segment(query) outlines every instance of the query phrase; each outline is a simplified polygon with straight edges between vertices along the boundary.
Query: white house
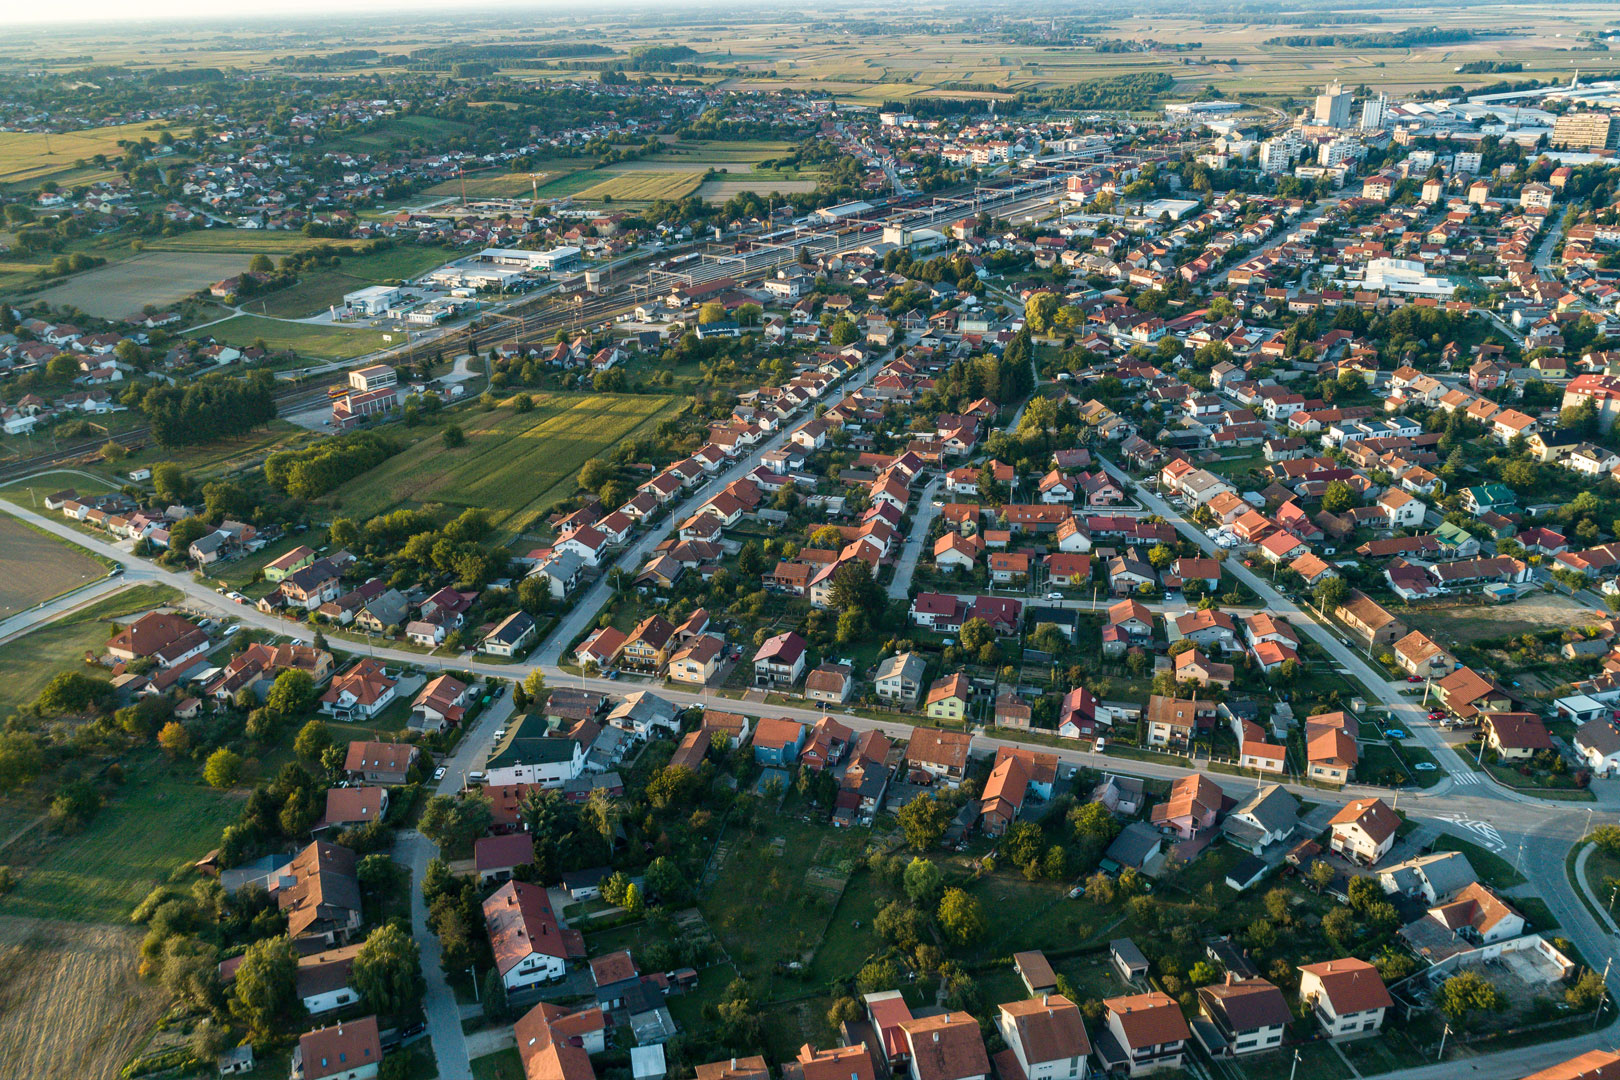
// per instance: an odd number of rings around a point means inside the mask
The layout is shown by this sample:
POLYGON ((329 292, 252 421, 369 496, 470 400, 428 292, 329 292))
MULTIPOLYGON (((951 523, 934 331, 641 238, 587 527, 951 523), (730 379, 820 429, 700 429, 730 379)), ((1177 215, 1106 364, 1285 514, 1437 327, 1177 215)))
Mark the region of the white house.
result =
POLYGON ((1386 1011, 1394 1004, 1381 977, 1371 964, 1355 958, 1346 958, 1301 967, 1300 1001, 1310 1006, 1319 1024, 1330 1039, 1376 1031, 1382 1026, 1386 1011))

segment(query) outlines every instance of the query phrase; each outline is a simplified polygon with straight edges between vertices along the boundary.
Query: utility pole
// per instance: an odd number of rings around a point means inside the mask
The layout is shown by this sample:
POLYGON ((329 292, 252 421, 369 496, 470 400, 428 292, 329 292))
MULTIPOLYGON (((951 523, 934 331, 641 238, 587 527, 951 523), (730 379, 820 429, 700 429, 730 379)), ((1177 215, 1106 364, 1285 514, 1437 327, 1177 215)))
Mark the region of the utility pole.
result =
POLYGON ((1293 1062, 1291 1067, 1289 1080, 1295 1080, 1297 1070, 1301 1057, 1300 1050, 1294 1049, 1293 1062))
POLYGON ((1607 980, 1613 960, 1612 954, 1606 961, 1603 977, 1605 988, 1604 992, 1600 997, 1594 1016, 1593 1030, 1596 1030, 1607 1000, 1607 980))
POLYGON ((1442 1060, 1447 1036, 1450 1032, 1449 1023, 1447 1023, 1444 1028, 1437 1057, 1437 1061, 1442 1060))

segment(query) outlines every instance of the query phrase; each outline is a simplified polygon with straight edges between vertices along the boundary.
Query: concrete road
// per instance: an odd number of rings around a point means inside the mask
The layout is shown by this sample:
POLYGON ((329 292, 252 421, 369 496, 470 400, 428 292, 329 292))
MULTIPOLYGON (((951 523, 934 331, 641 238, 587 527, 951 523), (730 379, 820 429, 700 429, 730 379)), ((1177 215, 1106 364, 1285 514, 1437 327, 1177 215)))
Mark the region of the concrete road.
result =
POLYGON ((889 599, 906 599, 919 560, 922 556, 933 521, 940 511, 935 502, 943 485, 943 476, 935 476, 924 488, 919 496, 919 508, 910 528, 910 532, 895 566, 894 574, 888 589, 889 599))

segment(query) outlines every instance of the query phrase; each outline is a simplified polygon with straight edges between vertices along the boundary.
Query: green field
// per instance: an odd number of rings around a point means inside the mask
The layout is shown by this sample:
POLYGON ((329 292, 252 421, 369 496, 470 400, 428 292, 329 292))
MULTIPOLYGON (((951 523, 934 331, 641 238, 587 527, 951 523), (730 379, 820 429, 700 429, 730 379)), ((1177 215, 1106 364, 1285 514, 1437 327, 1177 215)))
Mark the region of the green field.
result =
POLYGON ((298 281, 291 286, 249 301, 247 307, 273 316, 299 318, 319 315, 329 307, 340 303, 345 294, 373 284, 401 281, 414 277, 447 261, 453 255, 445 249, 432 246, 413 246, 342 259, 337 267, 315 269, 301 274, 298 281))
POLYGON ((140 777, 113 795, 85 832, 58 842, 39 864, 24 872, 16 889, 0 901, 0 914, 88 922, 122 922, 152 887, 166 880, 180 862, 200 858, 217 842, 221 831, 239 812, 240 796, 205 788, 196 779, 195 766, 188 761, 171 767, 154 762, 140 777))
MULTIPOLYGON (((383 349, 389 345, 381 331, 359 327, 291 322, 254 315, 239 315, 205 328, 201 333, 210 335, 223 342, 245 347, 261 341, 270 352, 292 351, 300 357, 316 359, 347 360, 383 349)), ((397 344, 403 340, 403 335, 395 335, 397 344)))
POLYGON ((80 663, 86 651, 101 649, 114 627, 104 620, 143 611, 179 598, 179 592, 166 586, 143 585, 126 590, 86 607, 0 646, 0 717, 31 701, 58 671, 80 663))
POLYGON ((106 570, 100 562, 82 549, 54 535, 8 515, 0 514, 0 618, 5 618, 105 576, 106 570))
POLYGON ((114 466, 98 465, 120 479, 138 465, 150 466, 163 462, 172 462, 181 466, 193 480, 199 481, 240 470, 261 461, 271 453, 314 438, 314 434, 287 421, 278 419, 261 429, 200 445, 167 448, 151 445, 132 453, 114 466))
POLYGON ((468 414, 458 421, 468 437, 463 448, 447 452, 435 429, 424 432, 416 443, 369 472, 345 484, 322 501, 349 517, 364 519, 392 509, 439 503, 457 512, 466 507, 486 508, 507 535, 514 536, 532 527, 553 504, 574 493, 576 475, 584 461, 639 431, 646 431, 680 407, 680 401, 666 396, 555 395, 537 397, 533 411, 522 415, 511 408, 468 414))
POLYGON ((0 132, 0 183, 10 184, 36 182, 79 167, 76 161, 100 154, 113 158, 121 156, 120 141, 139 141, 143 136, 155 140, 165 125, 153 123, 138 123, 62 133, 0 132))

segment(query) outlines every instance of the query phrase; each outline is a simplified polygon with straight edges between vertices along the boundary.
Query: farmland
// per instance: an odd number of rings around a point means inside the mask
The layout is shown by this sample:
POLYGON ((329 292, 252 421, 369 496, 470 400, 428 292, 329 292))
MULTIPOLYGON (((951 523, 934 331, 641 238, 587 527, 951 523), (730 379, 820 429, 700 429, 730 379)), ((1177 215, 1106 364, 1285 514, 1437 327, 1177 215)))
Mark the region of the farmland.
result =
POLYGON ((144 137, 156 140, 165 127, 152 123, 138 123, 53 134, 22 132, 0 132, 0 183, 17 184, 37 182, 79 167, 78 161, 100 154, 115 158, 121 155, 120 141, 138 141, 144 137))
POLYGON ((335 360, 350 359, 382 349, 388 345, 381 332, 365 328, 294 322, 252 315, 239 315, 208 327, 205 332, 224 342, 245 347, 260 341, 271 352, 290 350, 302 357, 335 360))
POLYGON ((45 1080, 112 1080, 162 1013, 165 994, 137 978, 139 932, 135 928, 0 916, 0 1071, 0 1075, 45 1080))
POLYGON ((80 661, 86 650, 102 647, 114 629, 107 620, 145 610, 177 598, 176 590, 160 586, 139 586, 124 591, 74 612, 9 643, 0 646, 0 715, 8 715, 13 710, 33 700, 56 672, 80 661))
POLYGON ((441 504, 455 512, 467 507, 486 508, 505 534, 515 537, 533 526, 552 505, 573 493, 576 474, 584 461, 632 434, 646 431, 679 408, 679 401, 668 397, 591 394, 559 395, 537 397, 533 411, 521 415, 510 407, 468 415, 461 423, 467 438, 464 448, 446 452, 436 430, 424 432, 417 442, 371 471, 342 486, 324 500, 346 516, 361 519, 397 508, 441 504))
POLYGON ((76 547, 7 515, 0 514, 0 620, 11 615, 104 576, 102 565, 76 547))
POLYGON ((699 185, 699 175, 692 172, 659 172, 631 171, 602 181, 575 193, 576 198, 586 201, 650 201, 658 199, 677 200, 689 194, 699 185))
POLYGON ((138 312, 146 305, 167 306, 217 281, 246 270, 252 255, 248 253, 160 251, 146 251, 74 276, 39 293, 38 298, 52 305, 76 307, 93 316, 114 319, 138 312))

